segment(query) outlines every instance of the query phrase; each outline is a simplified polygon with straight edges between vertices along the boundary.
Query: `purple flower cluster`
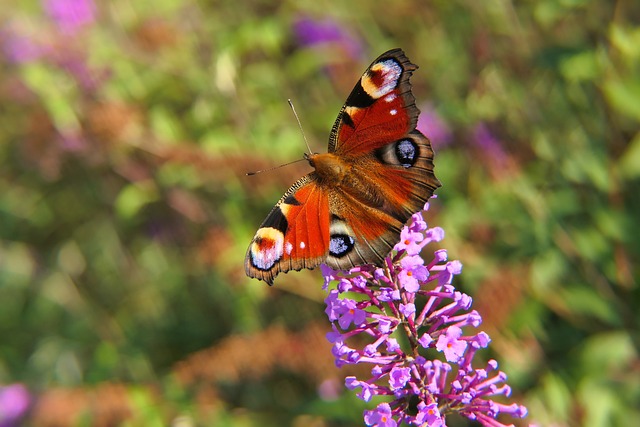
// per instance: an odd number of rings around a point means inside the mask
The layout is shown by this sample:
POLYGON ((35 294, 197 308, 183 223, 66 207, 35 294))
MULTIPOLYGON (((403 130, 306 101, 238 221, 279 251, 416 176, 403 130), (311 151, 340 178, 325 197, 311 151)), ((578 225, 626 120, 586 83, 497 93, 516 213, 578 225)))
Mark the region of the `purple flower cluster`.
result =
POLYGON ((106 70, 97 71, 92 69, 88 64, 89 51, 85 43, 79 42, 77 38, 77 32, 95 23, 96 7, 93 0, 42 0, 42 7, 46 13, 56 25, 58 31, 48 31, 45 25, 28 25, 19 21, 9 22, 0 27, 0 49, 9 61, 18 65, 41 61, 67 72, 84 91, 93 92, 99 83, 107 77, 106 70))
POLYGON ((444 239, 442 228, 428 228, 421 213, 415 213, 411 223, 402 230, 400 241, 382 268, 368 265, 357 267, 348 272, 339 272, 323 266, 326 288, 330 282, 337 281, 337 288, 330 291, 326 299, 326 312, 334 330, 327 334, 337 366, 366 363, 371 365, 371 377, 363 381, 352 376, 346 377, 346 388, 359 390, 357 396, 368 403, 375 396, 386 396, 392 401, 378 404, 376 408, 365 412, 364 419, 368 426, 394 427, 403 423, 422 426, 444 426, 447 414, 458 413, 487 426, 505 426, 495 419, 501 413, 521 418, 527 415, 526 407, 517 404, 505 405, 492 400, 494 396, 510 396, 510 387, 505 384, 506 375, 497 369, 498 363, 491 359, 484 368, 473 368, 472 362, 477 350, 488 346, 490 339, 486 333, 466 334, 469 327, 478 327, 482 320, 477 311, 470 310, 472 298, 451 286, 453 277, 461 272, 462 266, 459 261, 447 261, 447 250, 436 250, 432 261, 426 264, 419 254, 426 245, 444 239), (348 342, 364 342, 355 336, 364 337, 368 344, 361 348, 351 347, 348 342))

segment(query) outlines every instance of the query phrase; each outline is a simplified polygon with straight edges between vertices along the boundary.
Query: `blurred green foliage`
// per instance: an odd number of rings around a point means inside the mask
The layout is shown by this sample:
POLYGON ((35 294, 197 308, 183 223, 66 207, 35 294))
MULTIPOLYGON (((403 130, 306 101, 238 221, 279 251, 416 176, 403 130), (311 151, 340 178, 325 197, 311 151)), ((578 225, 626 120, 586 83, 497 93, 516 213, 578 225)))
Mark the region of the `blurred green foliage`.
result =
POLYGON ((319 272, 301 272, 280 277, 272 290, 243 276, 243 254, 254 230, 285 189, 307 169, 300 164, 249 178, 245 173, 299 158, 305 147, 285 100, 292 97, 315 150, 323 151, 330 127, 347 94, 368 63, 388 48, 401 47, 420 68, 413 76, 414 93, 422 110, 430 109, 449 131, 449 136, 435 141, 437 175, 443 183, 427 219, 447 232, 444 246, 465 268, 458 286, 472 294, 493 340, 492 355, 509 375, 515 399, 529 407, 528 423, 558 426, 623 426, 640 424, 640 287, 640 4, 633 1, 582 0, 500 1, 295 2, 162 0, 154 2, 99 1, 83 22, 77 13, 68 19, 44 7, 57 2, 29 0, 0 8, 0 384, 25 383, 35 399, 26 425, 125 425, 327 426, 360 425, 363 404, 342 389, 343 372, 334 369, 323 335, 308 333, 324 320, 319 272), (329 42, 300 35, 311 22, 335 25, 329 42), (276 339, 264 331, 279 327, 276 339))

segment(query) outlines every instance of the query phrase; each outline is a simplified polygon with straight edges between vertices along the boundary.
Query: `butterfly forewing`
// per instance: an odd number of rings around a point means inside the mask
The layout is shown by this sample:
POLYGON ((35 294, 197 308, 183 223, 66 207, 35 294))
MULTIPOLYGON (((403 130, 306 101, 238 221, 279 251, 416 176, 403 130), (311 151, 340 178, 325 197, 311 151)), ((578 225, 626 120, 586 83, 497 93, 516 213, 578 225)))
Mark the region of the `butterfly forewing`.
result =
POLYGON ((248 276, 260 279, 272 285, 274 277, 281 271, 295 270, 317 267, 326 257, 329 238, 329 212, 328 193, 318 188, 313 172, 300 179, 287 191, 260 226, 248 249, 245 260, 245 270, 248 276))
POLYGON ((419 111, 416 107, 409 80, 412 73, 418 67, 409 61, 401 49, 393 49, 383 54, 372 63, 356 84, 339 114, 330 134, 329 152, 336 152, 343 155, 356 155, 368 152, 400 138, 415 128, 419 111))

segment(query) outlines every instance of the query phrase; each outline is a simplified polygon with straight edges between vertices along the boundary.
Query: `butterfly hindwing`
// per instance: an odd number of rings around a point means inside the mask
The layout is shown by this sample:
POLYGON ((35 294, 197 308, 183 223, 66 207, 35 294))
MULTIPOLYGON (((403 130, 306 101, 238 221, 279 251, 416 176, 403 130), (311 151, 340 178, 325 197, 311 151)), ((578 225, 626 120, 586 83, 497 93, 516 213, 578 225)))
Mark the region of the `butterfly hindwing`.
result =
MULTIPOLYGON (((377 158, 364 157, 351 169, 350 178, 352 184, 342 191, 330 191, 329 195, 331 216, 330 230, 332 236, 336 221, 340 222, 339 227, 349 230, 348 236, 354 241, 352 251, 341 256, 328 256, 326 263, 334 269, 344 269, 367 263, 379 264, 397 242, 401 229, 413 213, 420 210, 440 184, 433 174, 433 155, 428 139, 417 131, 411 133, 407 140, 415 151, 415 158, 412 165, 407 167, 401 164, 385 163, 377 158), (354 188, 367 189, 366 191, 349 191, 354 188)), ((384 149, 395 153, 394 146, 398 143, 393 143, 384 149)), ((391 161, 392 155, 385 153, 384 157, 391 161)))

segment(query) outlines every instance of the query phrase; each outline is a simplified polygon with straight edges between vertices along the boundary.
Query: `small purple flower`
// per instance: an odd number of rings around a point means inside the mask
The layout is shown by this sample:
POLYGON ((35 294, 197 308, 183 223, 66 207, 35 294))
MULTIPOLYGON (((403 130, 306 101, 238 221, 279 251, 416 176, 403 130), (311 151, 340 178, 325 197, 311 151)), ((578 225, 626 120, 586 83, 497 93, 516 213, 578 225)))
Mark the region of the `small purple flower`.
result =
POLYGON ((380 294, 377 298, 381 301, 387 302, 397 300, 401 299, 400 298, 400 293, 398 289, 383 287, 384 288, 380 288, 380 294))
POLYGON ((334 280, 336 280, 336 276, 338 272, 334 270, 330 267, 325 264, 321 264, 320 269, 324 279, 324 283, 322 289, 325 290, 327 289, 330 282, 334 280))
POLYGON ((430 344, 433 342, 433 338, 427 333, 424 333, 418 340, 419 344, 424 348, 429 348, 430 344))
POLYGON ((366 315, 365 311, 358 308, 357 304, 354 300, 346 299, 346 297, 343 301, 344 303, 341 310, 341 314, 338 319, 338 323, 342 329, 346 329, 352 323, 357 326, 362 325, 366 319, 366 315))
POLYGON ((429 274, 427 268, 423 265, 424 261, 420 256, 414 255, 416 256, 407 256, 401 259, 402 270, 399 275, 399 279, 403 284, 404 289, 408 292, 417 292, 420 287, 420 283, 427 279, 429 274))
POLYGON ((380 403, 375 410, 369 411, 365 411, 365 415, 364 419, 367 426, 382 427, 397 427, 397 422, 393 419, 390 406, 388 403, 380 403))
POLYGON ((420 244, 424 239, 423 233, 411 231, 409 227, 404 227, 401 232, 400 238, 400 242, 395 245, 394 249, 397 251, 405 250, 409 255, 417 255, 421 252, 422 248, 420 244))
POLYGON ((426 244, 442 240, 445 232, 440 228, 427 228, 421 214, 415 214, 411 224, 401 231, 401 241, 384 261, 385 268, 363 265, 346 272, 331 271, 331 280, 339 281, 338 290, 331 290, 327 298, 327 314, 332 323, 333 331, 326 336, 332 344, 337 366, 368 363, 372 365, 371 377, 364 381, 349 376, 345 383, 348 389, 360 388, 357 396, 368 403, 374 396, 386 396, 393 400, 378 405, 374 410, 365 411, 364 418, 368 426, 395 426, 403 423, 422 426, 444 426, 446 416, 455 412, 487 426, 498 427, 505 425, 495 420, 499 413, 521 418, 526 416, 526 408, 516 404, 508 405, 493 401, 494 396, 509 396, 510 390, 504 373, 498 370, 497 362, 491 360, 482 368, 473 367, 473 360, 477 351, 488 346, 490 339, 486 333, 465 334, 462 329, 477 328, 482 320, 478 312, 471 309, 472 298, 452 287, 453 278, 462 272, 462 264, 458 261, 447 261, 447 252, 442 249, 435 251, 433 260, 426 262, 418 255, 426 244), (419 353, 434 350, 438 350, 445 361, 437 359, 429 360, 419 353), (352 348, 345 343, 355 336, 361 336, 356 347, 352 348), (417 400, 418 413, 409 410, 417 400), (344 294, 357 294, 358 298, 349 298, 344 294), (402 341, 395 338, 401 334, 406 336, 402 341))
POLYGON ((20 384, 14 384, 6 386, 0 386, 0 427, 12 427, 22 425, 20 421, 25 416, 30 404, 30 396, 28 391, 24 385, 20 384))
POLYGON ((390 330, 393 323, 387 318, 380 318, 378 322, 378 329, 381 333, 385 334, 389 333, 390 330))
POLYGON ((345 378, 345 385, 348 389, 353 390, 357 388, 361 388, 361 390, 357 396, 362 400, 366 402, 370 401, 373 395, 370 384, 366 382, 359 381, 353 376, 349 376, 345 378))
POLYGON ((327 340, 331 343, 341 342, 345 339, 343 339, 343 335, 338 331, 336 326, 334 325, 336 324, 332 324, 332 331, 327 333, 326 336, 327 340))
POLYGON ((440 414, 440 411, 435 403, 425 404, 424 402, 420 402, 418 405, 419 414, 416 417, 414 424, 422 426, 426 424, 429 427, 440 427, 444 425, 444 422, 440 414))
POLYGON ((388 338, 386 342, 386 348, 387 352, 392 353, 394 353, 400 351, 401 349, 396 339, 392 338, 388 338))
POLYGON ((402 389, 407 383, 411 377, 410 374, 410 369, 406 367, 401 368, 396 366, 396 367, 392 368, 389 374, 389 383, 392 390, 402 389))
POLYGON ((416 310, 415 304, 412 303, 402 304, 403 303, 399 304, 399 312, 401 313, 407 318, 411 317, 415 314, 416 310))
POLYGON ((96 8, 93 0, 43 0, 43 7, 45 11, 58 26, 63 33, 69 34, 73 34, 83 27, 92 24, 95 20, 96 8))
POLYGON ((435 227, 428 230, 426 230, 426 239, 430 242, 438 242, 444 239, 444 230, 440 227, 435 227))
POLYGON ((462 334, 462 330, 456 326, 447 327, 446 333, 440 336, 436 344, 436 349, 444 353, 448 362, 456 362, 462 358, 467 347, 467 342, 459 339, 462 334))
POLYGON ((434 148, 441 148, 450 144, 453 138, 453 134, 448 124, 439 114, 431 103, 427 103, 420 106, 421 113, 418 120, 417 129, 419 130, 429 138, 434 148))
POLYGON ((325 299, 326 307, 325 311, 330 321, 334 321, 338 319, 343 311, 343 302, 339 297, 339 293, 337 290, 333 290, 329 292, 329 295, 325 299))
MULTIPOLYGON (((409 226, 409 230, 413 232, 417 232, 419 233, 424 231, 428 228, 427 224, 424 220, 421 213, 414 213, 411 218, 411 222, 409 226)), ((429 204, 425 205, 425 210, 428 209, 428 205, 429 204)))
POLYGON ((339 292, 347 292, 354 286, 349 281, 342 279, 341 279, 338 284, 337 288, 339 292))

